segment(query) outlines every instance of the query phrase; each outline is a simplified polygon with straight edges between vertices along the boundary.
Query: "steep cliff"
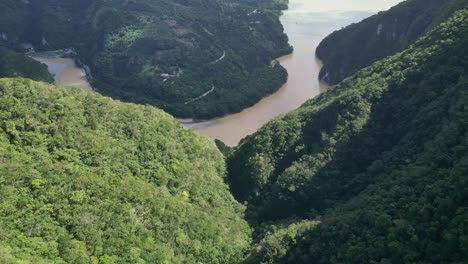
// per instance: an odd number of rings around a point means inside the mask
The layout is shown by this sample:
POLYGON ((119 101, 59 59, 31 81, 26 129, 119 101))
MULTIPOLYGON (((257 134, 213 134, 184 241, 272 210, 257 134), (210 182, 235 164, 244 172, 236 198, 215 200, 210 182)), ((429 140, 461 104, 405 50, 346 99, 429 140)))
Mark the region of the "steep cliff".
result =
POLYGON ((359 23, 353 24, 343 29, 337 31, 328 36, 321 42, 316 51, 317 56, 322 60, 324 65, 320 73, 320 79, 325 82, 334 85, 355 73, 361 69, 368 66, 377 61, 401 51, 407 48, 423 35, 439 24, 451 15, 455 11, 468 6, 468 0, 407 0, 387 11, 378 14, 366 19, 359 23))

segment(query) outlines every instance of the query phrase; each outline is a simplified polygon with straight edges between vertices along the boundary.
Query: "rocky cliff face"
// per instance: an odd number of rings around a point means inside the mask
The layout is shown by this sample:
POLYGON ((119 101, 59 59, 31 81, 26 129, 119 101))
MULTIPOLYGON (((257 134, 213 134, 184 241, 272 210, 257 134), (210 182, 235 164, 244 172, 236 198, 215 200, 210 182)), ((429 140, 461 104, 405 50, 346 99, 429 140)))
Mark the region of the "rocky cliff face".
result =
POLYGON ((318 57, 322 60, 324 65, 320 73, 320 79, 329 84, 333 85, 337 83, 361 69, 370 65, 374 62, 403 50, 413 43, 423 34, 427 32, 442 21, 448 17, 456 10, 468 6, 468 1, 464 0, 448 0, 444 1, 436 0, 409 0, 403 2, 387 11, 378 14, 366 19, 359 23, 351 25, 330 35, 321 42, 316 51, 318 57))

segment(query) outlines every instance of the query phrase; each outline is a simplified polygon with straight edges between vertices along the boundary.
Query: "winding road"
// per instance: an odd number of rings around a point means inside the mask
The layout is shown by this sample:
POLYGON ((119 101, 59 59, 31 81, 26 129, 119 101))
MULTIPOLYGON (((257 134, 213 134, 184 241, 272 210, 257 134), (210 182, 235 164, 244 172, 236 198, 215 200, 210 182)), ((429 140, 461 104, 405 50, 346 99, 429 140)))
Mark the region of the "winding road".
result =
POLYGON ((209 64, 215 64, 223 60, 226 56, 226 51, 223 51, 223 53, 221 57, 214 61, 209 64))
POLYGON ((216 87, 213 85, 211 89, 203 94, 199 96, 184 103, 186 105, 198 100, 204 97, 205 97, 214 91, 216 87))

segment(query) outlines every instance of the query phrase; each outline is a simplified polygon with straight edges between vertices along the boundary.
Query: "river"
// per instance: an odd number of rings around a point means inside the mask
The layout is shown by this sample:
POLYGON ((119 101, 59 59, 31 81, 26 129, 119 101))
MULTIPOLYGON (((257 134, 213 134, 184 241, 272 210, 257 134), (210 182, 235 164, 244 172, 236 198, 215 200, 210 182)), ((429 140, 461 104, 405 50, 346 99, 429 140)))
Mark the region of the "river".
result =
POLYGON ((41 62, 47 65, 49 71, 54 77, 55 83, 64 86, 75 86, 83 89, 89 91, 93 91, 92 87, 87 80, 85 71, 77 66, 73 58, 65 58, 46 56, 38 53, 31 56, 31 57, 36 60, 41 62))
POLYGON ((287 82, 275 93, 263 99, 257 104, 238 113, 208 121, 188 124, 186 125, 195 129, 213 139, 219 139, 231 147, 237 145, 241 139, 255 132, 268 121, 281 114, 286 113, 297 108, 306 101, 326 90, 327 86, 318 81, 318 76, 321 66, 320 61, 315 58, 315 49, 323 38, 334 31, 352 23, 357 22, 379 11, 385 10, 402 1, 400 0, 290 0, 289 10, 285 11, 281 19, 285 32, 288 36, 290 43, 294 48, 294 52, 290 55, 285 56, 278 59, 281 64, 288 71, 289 77, 287 82))
MULTIPOLYGON (((326 90, 327 86, 318 81, 318 76, 321 66, 320 61, 315 58, 315 50, 322 39, 332 32, 352 23, 357 22, 379 11, 388 9, 402 0, 290 0, 289 10, 285 11, 281 18, 281 22, 292 46, 295 48, 293 53, 278 59, 282 66, 286 68, 289 74, 288 81, 276 93, 264 98, 252 107, 246 109, 239 113, 207 121, 187 124, 186 125, 204 134, 213 139, 219 139, 231 146, 237 145, 241 139, 255 132, 264 124, 273 118, 281 114, 286 113, 297 108, 306 101, 326 90)), ((55 76, 56 83, 66 86, 77 86, 87 90, 93 90, 86 79, 85 72, 80 68, 76 66, 74 60, 67 58, 56 58, 33 56, 33 58, 47 64, 51 73, 55 76)))

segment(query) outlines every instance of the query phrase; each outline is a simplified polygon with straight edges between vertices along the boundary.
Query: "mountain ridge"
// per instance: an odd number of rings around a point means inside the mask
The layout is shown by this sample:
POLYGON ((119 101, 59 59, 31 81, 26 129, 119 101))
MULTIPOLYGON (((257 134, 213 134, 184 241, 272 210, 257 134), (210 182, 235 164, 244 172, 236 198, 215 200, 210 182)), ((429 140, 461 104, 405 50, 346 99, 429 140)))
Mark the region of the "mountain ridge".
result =
MULTIPOLYGON (((362 68, 296 110, 273 119, 233 149, 219 141, 211 142, 203 136, 186 128, 167 113, 152 106, 122 102, 73 87, 63 87, 21 78, 0 78, 0 263, 75 263, 79 264, 150 263, 313 263, 317 264, 464 263, 468 260, 468 177, 468 63, 468 9, 460 8, 403 49, 362 68)), ((6 68, 8 74, 30 74, 45 81, 51 81, 43 66, 6 68)), ((118 49, 130 38, 130 43, 138 28, 123 28, 122 35, 112 36, 114 48, 118 49)), ((352 26, 363 31, 379 29, 379 21, 370 20, 352 26)), ((108 4, 117 5, 115 12, 123 5, 144 7, 146 2, 110 0, 108 4)), ((266 8, 284 8, 285 1, 263 0, 255 3, 266 8)), ((213 53, 208 63, 221 63, 233 53, 226 51, 213 53)), ((169 0, 158 2, 180 7, 201 3, 182 0, 169 0)), ((202 94, 217 90, 216 83, 208 83, 202 94)), ((252 0, 239 0, 240 8, 251 5, 252 0)), ((440 14, 429 13, 428 21, 436 21, 440 14)), ((179 24, 168 18, 166 26, 173 27, 179 24)), ((409 0, 406 4, 425 4, 419 0, 409 0)), ((2 42, 3 47, 8 53, 14 48, 2 42)), ((204 2, 208 11, 216 1, 204 2)), ((0 16, 0 21, 20 22, 0 16)), ((49 15, 63 14, 51 8, 49 15)), ((0 3, 21 4, 14 0, 0 3)), ((449 0, 453 3, 465 3, 459 0, 449 0)), ((169 44, 162 40, 161 47, 169 44)))
POLYGON ((324 62, 318 78, 322 81, 334 86, 347 77, 368 66, 377 61, 406 49, 423 35, 429 31, 449 17, 457 10, 468 7, 468 1, 464 0, 449 0, 445 1, 433 0, 406 0, 386 11, 381 12, 362 21, 348 26, 340 30, 334 32, 321 41, 316 50, 316 55, 324 62))
POLYGON ((375 63, 351 76, 318 97, 307 102, 297 110, 277 118, 267 124, 256 133, 246 138, 227 158, 229 183, 236 198, 247 205, 247 218, 256 229, 256 243, 246 263, 463 263, 467 258, 464 234, 467 209, 466 180, 463 176, 467 173, 467 114, 465 105, 468 99, 466 91, 467 79, 466 75, 468 51, 468 12, 465 8, 424 36, 406 50, 375 63), (430 254, 437 248, 437 254, 430 254))
POLYGON ((94 78, 93 85, 99 93, 124 101, 153 105, 179 117, 210 118, 240 111, 280 88, 287 78, 287 72, 278 64, 271 68, 271 61, 292 51, 279 19, 281 11, 288 6, 285 1, 273 0, 243 0, 230 3, 218 0, 196 1, 165 0, 157 1, 144 0, 140 1, 87 1, 69 0, 23 1, 5 0, 0 5, 0 36, 0 45, 16 50, 35 48, 39 50, 52 50, 72 48, 79 54, 81 61, 90 67, 94 78), (213 84, 217 87, 209 96, 187 103, 210 90, 213 84))
POLYGON ((0 198, 0 263, 9 263, 193 263, 199 261, 210 263, 239 262, 250 241, 250 229, 243 219, 243 207, 234 200, 223 180, 225 169, 222 155, 208 139, 184 127, 171 116, 153 107, 124 103, 73 87, 62 87, 20 78, 14 79, 0 79, 0 198))

